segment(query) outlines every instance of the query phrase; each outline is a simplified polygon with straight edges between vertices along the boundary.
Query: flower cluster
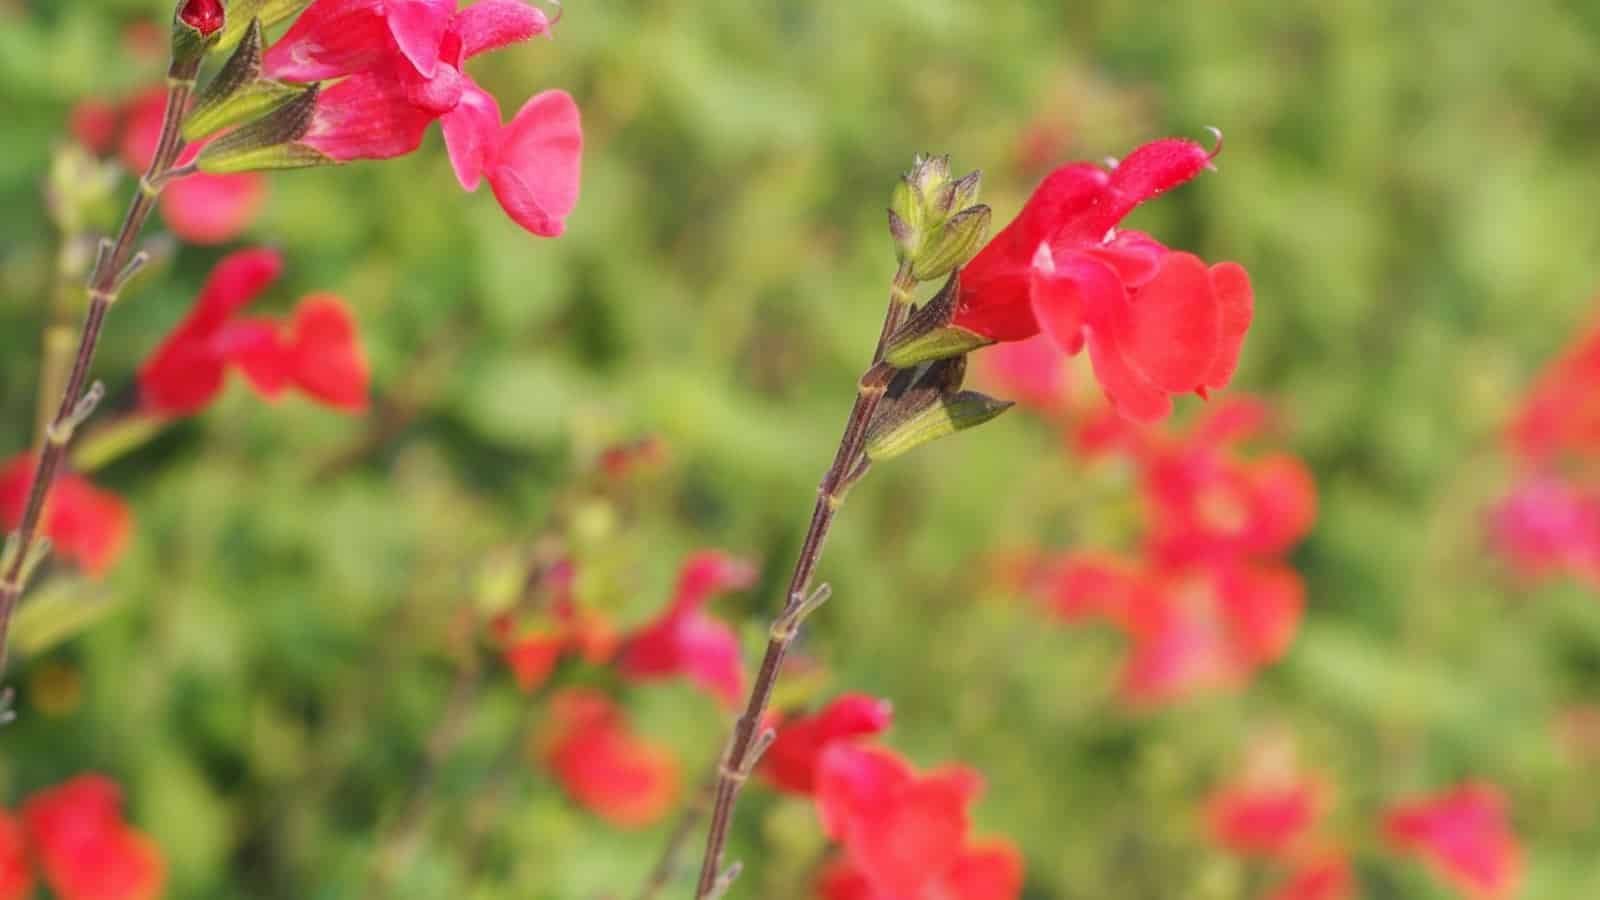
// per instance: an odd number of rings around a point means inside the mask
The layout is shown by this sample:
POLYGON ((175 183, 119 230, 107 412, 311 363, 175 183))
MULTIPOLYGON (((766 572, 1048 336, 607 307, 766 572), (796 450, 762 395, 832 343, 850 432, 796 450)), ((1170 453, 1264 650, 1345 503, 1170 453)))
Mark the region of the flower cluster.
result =
MULTIPOLYGON (((1200 691, 1243 685, 1255 671, 1282 658, 1296 634, 1304 602, 1302 580, 1280 557, 1307 534, 1315 517, 1316 489, 1304 464, 1288 454, 1245 455, 1240 447, 1261 435, 1270 419, 1259 402, 1239 397, 1214 408, 1183 432, 1091 422, 1095 446, 1120 448, 1134 464, 1147 525, 1141 553, 1132 558, 1099 551, 1076 551, 1032 563, 1024 581, 1062 621, 1104 620, 1124 631, 1131 643, 1122 678, 1123 697, 1135 706, 1167 703, 1200 691)), ((1000 377, 1018 377, 1016 367, 1001 370, 1000 377)))
POLYGON ((1506 428, 1506 443, 1517 471, 1515 484, 1492 511, 1490 525, 1495 544, 1518 573, 1536 580, 1565 576, 1577 578, 1590 585, 1600 586, 1600 481, 1594 476, 1594 462, 1600 455, 1600 359, 1600 323, 1585 332, 1541 374, 1506 428))
MULTIPOLYGON (((1279 739, 1252 746, 1242 773, 1213 793, 1204 810, 1211 841, 1227 852, 1261 860, 1286 874, 1265 900, 1349 900, 1356 896, 1356 884, 1346 844, 1325 834, 1331 791, 1327 781, 1299 770, 1291 747, 1279 739)), ((1514 895, 1521 878, 1521 848, 1507 822, 1506 803, 1498 787, 1470 781, 1437 794, 1401 800, 1382 812, 1381 830, 1387 846, 1397 853, 1419 857, 1445 881, 1473 900, 1498 900, 1514 895)))
MULTIPOLYGON (((756 567, 721 551, 702 550, 685 559, 670 600, 656 618, 621 634, 603 614, 580 603, 574 588, 577 568, 571 560, 560 560, 542 573, 535 588, 541 600, 536 609, 506 611, 490 621, 491 636, 519 688, 528 693, 546 684, 562 660, 571 657, 596 666, 608 666, 627 683, 640 685, 681 677, 725 705, 736 701, 745 678, 737 637, 728 625, 703 613, 703 608, 715 595, 753 585, 756 567)), ((623 707, 602 693, 587 689, 563 689, 554 695, 540 756, 575 801, 616 825, 631 828, 652 823, 669 809, 678 790, 677 762, 670 752, 632 733, 623 707)))
POLYGON ((123 820, 121 789, 110 779, 97 775, 81 775, 30 796, 16 817, 0 810, 0 900, 23 900, 34 895, 35 871, 55 895, 63 900, 153 900, 161 894, 165 880, 164 858, 151 840, 123 820))
MULTIPOLYGON (((1087 349, 1096 377, 1114 407, 1126 417, 1149 423, 1170 413, 1172 395, 1193 392, 1203 397, 1230 382, 1253 314, 1253 291, 1245 270, 1233 262, 1208 265, 1192 254, 1171 250, 1147 234, 1118 227, 1125 216, 1143 202, 1184 183, 1209 166, 1217 153, 1187 140, 1165 139, 1142 145, 1109 170, 1090 163, 1067 164, 1048 174, 1014 220, 981 248, 960 273, 959 287, 936 343, 963 352, 994 342, 1021 342, 1042 335, 1057 354, 1072 357, 1087 349)), ((931 340, 925 335, 890 349, 889 360, 915 357, 931 340)))

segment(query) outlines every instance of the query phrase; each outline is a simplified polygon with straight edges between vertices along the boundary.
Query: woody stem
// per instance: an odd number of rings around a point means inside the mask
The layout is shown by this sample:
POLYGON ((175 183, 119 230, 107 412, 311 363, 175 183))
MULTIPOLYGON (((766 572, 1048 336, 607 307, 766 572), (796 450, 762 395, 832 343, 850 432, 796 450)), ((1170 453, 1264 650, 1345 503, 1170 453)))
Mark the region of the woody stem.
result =
POLYGON ((755 683, 721 760, 713 796, 711 820, 696 893, 697 900, 711 897, 717 888, 737 797, 755 762, 760 725, 771 700, 785 656, 806 613, 813 607, 807 601, 813 596, 812 579, 833 522, 849 488, 866 470, 864 451, 868 428, 887 386, 882 358, 888 339, 904 321, 915 282, 909 264, 902 264, 894 279, 886 315, 870 367, 859 383, 857 395, 834 457, 819 486, 818 497, 788 587, 784 606, 774 623, 755 683))
POLYGON ((11 617, 21 596, 48 497, 63 460, 75 426, 86 412, 84 403, 89 373, 106 315, 116 299, 134 256, 134 247, 184 145, 180 132, 183 115, 195 83, 191 79, 170 79, 161 131, 155 154, 128 207, 115 241, 101 252, 88 281, 89 304, 73 362, 55 414, 47 426, 20 523, 11 541, 11 554, 0 578, 0 674, 4 673, 11 617))

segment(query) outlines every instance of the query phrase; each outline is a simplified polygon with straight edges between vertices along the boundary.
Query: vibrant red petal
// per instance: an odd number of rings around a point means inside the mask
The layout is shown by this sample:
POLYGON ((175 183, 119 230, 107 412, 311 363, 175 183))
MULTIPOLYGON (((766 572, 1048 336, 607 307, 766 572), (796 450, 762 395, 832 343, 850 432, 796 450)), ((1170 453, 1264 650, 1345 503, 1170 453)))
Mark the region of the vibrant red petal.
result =
POLYGON ((1095 375, 1112 405, 1123 416, 1138 422, 1150 423, 1163 419, 1171 412, 1172 406, 1169 395, 1151 385, 1128 365, 1122 356, 1114 335, 1107 335, 1092 329, 1088 334, 1088 348, 1095 375))
POLYGON ((1252 550, 1260 555, 1286 551, 1307 535, 1315 521, 1317 510, 1317 497, 1314 477, 1304 462, 1297 457, 1280 453, 1264 457, 1250 464, 1246 470, 1252 486, 1252 550))
POLYGON ((817 896, 822 900, 878 900, 870 883, 858 868, 847 858, 831 860, 818 875, 816 888, 817 896))
POLYGON ((677 583, 669 607, 675 614, 683 614, 699 610, 713 597, 723 592, 749 589, 755 584, 759 573, 754 564, 718 550, 700 550, 688 557, 680 568, 677 583))
POLYGON ((1325 810, 1325 792, 1319 783, 1306 779, 1278 783, 1229 785, 1211 796, 1207 806, 1207 817, 1211 839, 1220 846, 1235 853, 1276 857, 1284 856, 1307 837, 1325 810))
POLYGON ((460 184, 467 191, 475 191, 479 185, 484 169, 496 147, 501 129, 501 112, 493 96, 469 81, 456 107, 441 118, 441 124, 450 161, 460 184))
POLYGON ((503 209, 515 222, 536 235, 554 238, 565 230, 565 220, 576 205, 580 185, 582 137, 579 109, 571 96, 561 91, 545 91, 531 98, 502 131, 492 163, 485 173, 503 209))
POLYGON ((671 809, 679 790, 676 759, 664 748, 636 737, 628 727, 621 709, 600 693, 587 689, 569 689, 551 699, 550 732, 545 741, 544 759, 567 792, 580 804, 620 828, 639 828, 656 822, 671 809))
POLYGON ((1196 143, 1186 140, 1169 138, 1148 143, 1136 149, 1121 161, 1111 173, 1105 191, 1105 201, 1093 218, 1096 223, 1093 230, 1102 231, 1115 225, 1138 205, 1188 181, 1209 165, 1213 153, 1196 143))
POLYGON ((387 159, 407 154, 419 148, 425 131, 438 114, 414 104, 403 82, 391 73, 356 74, 324 89, 317 97, 312 123, 301 143, 335 160, 344 162, 362 159, 387 159))
POLYGON ((1386 838, 1397 851, 1418 854, 1444 879, 1466 893, 1469 897, 1496 900, 1513 896, 1521 881, 1522 850, 1509 825, 1503 793, 1493 785, 1470 782, 1439 794, 1418 798, 1395 805, 1384 818, 1386 838))
POLYGON ((1355 896, 1355 879, 1348 858, 1341 854, 1299 865, 1285 881, 1268 894, 1266 900, 1352 900, 1355 896))
POLYGON ((460 11, 455 17, 451 27, 460 36, 465 56, 470 57, 532 38, 547 31, 550 23, 544 13, 520 0, 478 0, 460 11))
POLYGON ((108 778, 87 774, 36 794, 24 805, 22 816, 29 842, 51 889, 65 900, 152 900, 160 894, 165 879, 164 866, 159 850, 141 834, 128 827, 122 820, 120 790, 108 778))
POLYGON ((1230 381, 1237 366, 1238 355, 1253 317, 1253 292, 1246 270, 1234 263, 1219 263, 1210 269, 1211 282, 1221 313, 1221 337, 1216 357, 1205 377, 1204 384, 1207 388, 1222 389, 1230 381))
POLYGON ((223 258, 214 268, 202 288, 195 307, 190 316, 178 327, 189 337, 214 334, 229 317, 254 299, 282 274, 283 263, 281 254, 273 249, 257 248, 235 252, 223 258))
POLYGON ((46 511, 44 530, 61 558, 75 563, 91 576, 101 576, 122 554, 132 527, 132 512, 120 497, 96 488, 82 476, 70 472, 57 476, 46 511))
POLYGON ((34 879, 28 857, 22 825, 19 820, 8 812, 0 809, 0 900, 25 900, 33 896, 34 879))
POLYGON ((1149 282, 1158 272, 1162 259, 1171 251, 1147 234, 1129 230, 1121 230, 1109 242, 1086 248, 1082 251, 1108 264, 1114 269, 1125 286, 1130 290, 1140 287, 1149 282))
POLYGON ((777 732, 777 738, 761 759, 761 773, 780 790, 797 794, 811 794, 815 788, 817 766, 821 753, 835 742, 848 741, 879 733, 887 729, 892 719, 892 708, 889 702, 861 694, 847 694, 839 697, 815 715, 798 717, 783 722, 777 732))
POLYGON ((815 806, 825 834, 836 840, 844 840, 911 782, 914 775, 909 763, 884 748, 861 747, 848 743, 836 742, 824 749, 818 760, 815 779, 815 806))
POLYGON ((1188 253, 1170 253, 1162 259, 1158 272, 1150 282, 1131 296, 1117 340, 1126 361, 1151 385, 1168 393, 1185 393, 1203 385, 1221 349, 1221 315, 1208 270, 1202 261, 1188 253))
POLYGON ((354 318, 342 301, 334 295, 319 294, 306 297, 296 309, 288 334, 289 350, 294 380, 300 389, 319 402, 337 409, 356 411, 364 410, 368 403, 369 368, 360 344, 354 318))
POLYGON ((960 854, 953 867, 944 877, 944 892, 941 896, 956 900, 1016 900, 1020 897, 1024 878, 1024 865, 1022 855, 1016 846, 1008 841, 992 840, 968 847, 960 854))
POLYGON ((433 77, 439 64, 441 46, 455 12, 456 0, 384 0, 385 12, 388 26, 400 51, 423 77, 433 77))
POLYGON ((316 0, 301 13, 283 36, 268 47, 263 56, 263 71, 267 77, 293 82, 309 83, 364 72, 389 63, 397 52, 394 37, 384 18, 382 0, 316 0))
POLYGON ((1086 293, 1101 292, 1110 299, 1101 302, 1120 302, 1122 289, 1113 271, 1102 263, 1069 254, 1058 267, 1048 244, 1041 244, 1035 256, 1030 284, 1030 305, 1039 329, 1061 353, 1069 356, 1081 351, 1084 339, 1086 293))

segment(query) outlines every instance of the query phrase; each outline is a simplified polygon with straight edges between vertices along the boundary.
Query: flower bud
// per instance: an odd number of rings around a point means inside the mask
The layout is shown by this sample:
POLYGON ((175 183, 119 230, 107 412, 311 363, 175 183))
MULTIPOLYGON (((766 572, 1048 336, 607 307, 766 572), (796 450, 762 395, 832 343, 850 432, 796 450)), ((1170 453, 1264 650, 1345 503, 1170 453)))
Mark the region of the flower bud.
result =
POLYGON ((172 29, 172 60, 169 72, 171 78, 182 81, 193 81, 207 51, 218 39, 227 19, 223 3, 219 0, 178 0, 174 15, 172 29))
POLYGON ((966 369, 964 356, 932 363, 917 370, 904 372, 890 392, 868 430, 865 454, 875 463, 899 456, 929 442, 984 423, 996 417, 1014 404, 1008 401, 999 401, 977 392, 957 390, 966 369), (905 382, 910 384, 896 394, 896 388, 905 382))
POLYGON ((227 62, 198 95, 195 105, 184 121, 182 133, 185 140, 193 142, 229 126, 261 118, 290 102, 302 93, 301 88, 261 77, 262 27, 259 20, 252 19, 246 29, 245 36, 227 62))
POLYGON ((959 292, 959 270, 954 270, 938 293, 908 319, 889 339, 885 348, 884 361, 891 366, 904 369, 930 362, 962 356, 970 351, 992 343, 991 339, 952 324, 959 292))
POLYGON ((912 274, 917 281, 931 281, 945 276, 966 263, 976 254, 987 237, 992 211, 985 205, 978 205, 963 210, 950 218, 925 244, 912 260, 912 274))

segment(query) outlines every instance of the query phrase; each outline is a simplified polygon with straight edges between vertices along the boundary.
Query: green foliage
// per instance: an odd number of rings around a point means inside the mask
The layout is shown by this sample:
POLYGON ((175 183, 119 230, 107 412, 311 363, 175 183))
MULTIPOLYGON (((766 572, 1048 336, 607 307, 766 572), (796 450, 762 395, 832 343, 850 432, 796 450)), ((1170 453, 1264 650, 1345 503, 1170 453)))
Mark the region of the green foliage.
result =
MULTIPOLYGON (((1008 220, 1041 172, 1018 164, 1025 130, 1058 132, 1070 158, 1103 158, 1165 133, 1227 132, 1219 169, 1135 215, 1135 223, 1175 245, 1249 266, 1258 308, 1236 386, 1277 401, 1320 485, 1320 524, 1294 559, 1309 581, 1309 617, 1292 654, 1245 693, 1134 715, 1115 703, 1116 638, 1091 630, 1057 630, 985 589, 981 558, 993 549, 1126 543, 1139 521, 1115 472, 1086 476, 1041 423, 1018 413, 875 470, 851 495, 819 573, 836 588, 801 644, 831 669, 831 687, 891 697, 899 717, 889 741, 923 764, 962 759, 989 775, 980 829, 1015 837, 1029 858, 1029 898, 1227 898, 1259 895, 1254 876, 1206 846, 1195 818, 1200 800, 1258 729, 1286 724, 1340 787, 1334 825, 1354 840, 1367 897, 1446 897, 1425 875, 1380 853, 1373 818, 1387 798, 1473 775, 1505 785, 1530 854, 1526 900, 1600 896, 1600 796, 1594 776, 1554 745, 1554 715, 1600 691, 1600 602, 1573 587, 1526 592, 1483 553, 1480 510, 1505 482, 1495 432, 1533 372, 1590 314, 1599 276, 1600 20, 1586 4, 1559 2, 994 3, 971 0, 568 2, 554 38, 480 60, 473 71, 514 109, 533 90, 559 85, 580 99, 588 141, 583 197, 565 238, 539 242, 506 221, 490 196, 459 191, 435 133, 420 154, 386 164, 279 174, 252 238, 284 248, 288 274, 260 308, 278 313, 307 291, 336 291, 357 309, 381 400, 414 413, 353 466, 318 474, 371 427, 292 399, 267 407, 236 383, 220 405, 95 476, 134 504, 138 529, 129 555, 103 583, 50 578, 34 602, 112 603, 85 632, 16 666, 22 720, 0 733, 0 789, 6 800, 88 768, 127 785, 133 816, 167 851, 173 898, 359 897, 385 830, 399 817, 455 674, 451 632, 490 558, 537 537, 569 483, 604 443, 657 432, 675 462, 641 502, 568 518, 592 596, 631 623, 656 610, 685 551, 708 544, 763 560, 762 587, 717 608, 740 621, 753 660, 874 335, 895 262, 883 215, 894 180, 919 150, 951 154, 958 171, 979 167, 998 222, 1008 220)), ((160 75, 123 49, 121 27, 163 12, 155 0, 0 1, 0 205, 0 457, 26 447, 34 412, 38 344, 56 249, 38 190, 74 101, 122 95, 160 75)), ((666 829, 619 833, 574 808, 535 766, 498 764, 519 724, 518 696, 500 671, 442 769, 422 845, 394 897, 626 897, 653 863, 666 829), (500 797, 496 827, 479 836, 471 816, 488 791, 500 797)), ((186 307, 220 250, 183 248, 172 268, 116 307, 96 366, 114 393, 186 307)), ((795 897, 818 840, 803 807, 749 791, 729 854, 751 864, 736 896, 795 897)), ((688 688, 628 688, 637 729, 679 751, 690 783, 718 751, 727 718, 688 688)))

